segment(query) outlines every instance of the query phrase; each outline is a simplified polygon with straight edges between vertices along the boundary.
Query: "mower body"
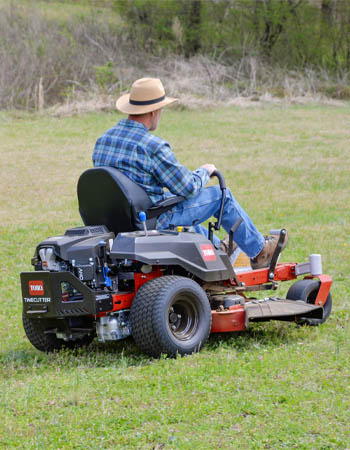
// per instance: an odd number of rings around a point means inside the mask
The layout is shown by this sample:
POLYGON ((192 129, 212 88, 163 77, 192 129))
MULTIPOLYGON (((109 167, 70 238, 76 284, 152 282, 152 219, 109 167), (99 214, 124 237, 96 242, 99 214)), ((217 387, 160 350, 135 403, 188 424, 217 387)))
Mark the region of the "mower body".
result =
MULTIPOLYGON (((120 340, 131 335, 140 349, 151 356, 185 354, 200 350, 211 332, 245 331, 251 322, 273 320, 291 321, 317 325, 324 322, 330 314, 332 303, 330 292, 332 281, 329 276, 320 273, 320 265, 315 266, 311 261, 302 264, 292 263, 277 264, 278 247, 269 267, 258 270, 248 268, 234 269, 227 254, 213 245, 205 236, 186 230, 182 231, 170 230, 162 231, 150 230, 144 225, 133 231, 110 231, 109 220, 105 219, 101 223, 67 230, 64 235, 48 238, 37 246, 32 262, 35 271, 21 273, 24 329, 31 343, 43 352, 67 347, 72 348, 88 344, 96 337, 102 342, 120 340), (263 291, 275 291, 279 282, 293 280, 300 276, 304 277, 289 289, 286 300, 272 295, 256 297, 263 291)), ((279 237, 282 243, 284 229, 279 237)))
POLYGON ((143 284, 160 277, 175 276, 194 279, 207 294, 211 308, 211 332, 242 331, 248 327, 250 321, 280 320, 295 321, 308 318, 323 320, 323 305, 328 298, 331 281, 326 275, 319 275, 323 292, 314 304, 284 300, 273 297, 250 301, 246 294, 258 290, 274 290, 277 282, 291 280, 297 277, 298 264, 277 264, 272 282, 267 269, 247 270, 236 274, 237 283, 234 279, 234 270, 226 253, 217 249, 202 235, 190 232, 158 231, 120 233, 116 237, 102 226, 70 229, 64 235, 47 239, 39 244, 32 261, 35 271, 21 273, 23 304, 23 314, 33 322, 44 326, 46 334, 51 334, 64 342, 80 342, 84 337, 96 335, 100 341, 123 339, 131 335, 130 310, 135 296, 143 284))

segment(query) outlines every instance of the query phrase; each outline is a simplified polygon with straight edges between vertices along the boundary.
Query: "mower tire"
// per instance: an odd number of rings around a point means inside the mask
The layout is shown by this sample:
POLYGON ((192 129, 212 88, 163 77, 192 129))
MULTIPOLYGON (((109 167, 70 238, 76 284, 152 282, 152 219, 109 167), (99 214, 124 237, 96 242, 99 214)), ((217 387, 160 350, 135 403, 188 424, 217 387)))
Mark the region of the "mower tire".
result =
MULTIPOLYGON (((300 280, 293 284, 288 291, 286 298, 290 300, 302 300, 310 304, 314 304, 321 284, 319 280, 313 279, 303 279, 305 280, 300 280)), ((328 318, 331 312, 332 308, 332 298, 330 292, 323 307, 323 319, 316 319, 308 318, 302 319, 299 323, 313 326, 317 326, 325 322, 328 318)))
POLYGON ((80 339, 69 341, 65 341, 62 339, 58 339, 55 334, 46 334, 43 327, 45 324, 41 320, 35 319, 31 319, 27 317, 23 313, 22 320, 24 329, 27 337, 31 344, 36 348, 41 351, 46 352, 52 352, 56 350, 60 350, 64 348, 73 349, 79 348, 90 344, 95 337, 92 335, 87 335, 80 339))
POLYGON ((154 357, 159 357, 162 353, 172 357, 179 355, 191 354, 200 350, 205 343, 210 333, 211 327, 211 310, 207 296, 202 288, 194 280, 178 276, 163 276, 147 282, 139 289, 132 303, 130 314, 131 333, 136 344, 144 353, 154 357))

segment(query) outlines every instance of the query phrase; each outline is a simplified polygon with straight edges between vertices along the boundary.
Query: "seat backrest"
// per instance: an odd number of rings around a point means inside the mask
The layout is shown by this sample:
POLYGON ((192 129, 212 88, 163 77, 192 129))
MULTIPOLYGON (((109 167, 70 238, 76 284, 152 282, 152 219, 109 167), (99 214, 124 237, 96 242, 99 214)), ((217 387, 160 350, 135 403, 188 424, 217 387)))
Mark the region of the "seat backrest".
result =
MULTIPOLYGON (((85 225, 105 225, 111 231, 115 233, 139 230, 144 229, 139 219, 138 214, 141 211, 145 211, 152 206, 152 202, 149 196, 139 185, 135 183, 121 172, 113 167, 95 167, 85 171, 80 177, 77 186, 77 190, 80 214, 85 225)), ((156 226, 156 218, 146 221, 148 229, 154 229, 156 226)))

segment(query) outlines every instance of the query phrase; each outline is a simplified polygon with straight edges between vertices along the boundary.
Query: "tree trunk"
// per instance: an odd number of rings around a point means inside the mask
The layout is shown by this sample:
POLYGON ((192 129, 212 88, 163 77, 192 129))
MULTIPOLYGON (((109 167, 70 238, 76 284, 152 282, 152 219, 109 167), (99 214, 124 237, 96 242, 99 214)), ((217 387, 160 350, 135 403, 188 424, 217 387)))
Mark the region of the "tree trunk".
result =
POLYGON ((187 0, 186 3, 187 14, 186 15, 185 38, 184 47, 185 53, 185 57, 188 58, 198 53, 201 47, 201 38, 200 34, 201 22, 201 0, 187 0))

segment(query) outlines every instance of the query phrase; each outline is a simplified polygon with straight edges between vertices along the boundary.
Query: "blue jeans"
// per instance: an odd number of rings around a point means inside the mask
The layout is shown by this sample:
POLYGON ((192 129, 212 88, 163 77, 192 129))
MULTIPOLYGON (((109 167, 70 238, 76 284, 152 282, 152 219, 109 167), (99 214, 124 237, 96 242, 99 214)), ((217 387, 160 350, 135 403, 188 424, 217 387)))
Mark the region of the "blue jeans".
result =
MULTIPOLYGON (((203 234, 208 237, 208 231, 200 224, 213 216, 218 218, 222 195, 222 192, 218 186, 213 186, 201 190, 197 196, 188 199, 176 205, 171 211, 172 215, 169 221, 169 226, 193 226, 196 232, 203 234)), ((247 214, 235 199, 229 189, 227 189, 222 219, 222 226, 228 234, 233 226, 236 222, 238 218, 244 219, 235 232, 233 238, 237 245, 252 259, 260 253, 264 245, 264 237, 256 228, 247 214)), ((219 244, 219 240, 215 235, 214 240, 215 245, 219 244)))

